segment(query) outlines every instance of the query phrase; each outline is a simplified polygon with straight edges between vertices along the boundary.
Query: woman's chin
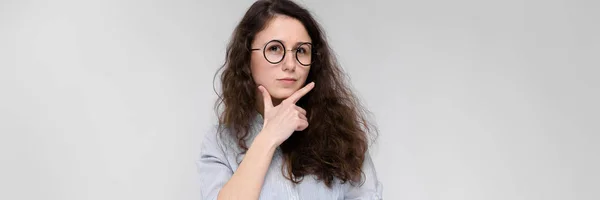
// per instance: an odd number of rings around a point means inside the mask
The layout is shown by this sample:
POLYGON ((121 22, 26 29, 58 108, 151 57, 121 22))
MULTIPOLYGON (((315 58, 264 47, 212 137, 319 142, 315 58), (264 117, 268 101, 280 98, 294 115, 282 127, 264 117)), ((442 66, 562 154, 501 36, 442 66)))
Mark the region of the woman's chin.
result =
POLYGON ((294 91, 281 90, 283 91, 279 91, 275 93, 272 93, 271 96, 275 99, 284 100, 288 98, 292 95, 294 91))
POLYGON ((291 94, 289 95, 272 95, 272 98, 276 100, 284 100, 290 97, 291 95, 291 94))

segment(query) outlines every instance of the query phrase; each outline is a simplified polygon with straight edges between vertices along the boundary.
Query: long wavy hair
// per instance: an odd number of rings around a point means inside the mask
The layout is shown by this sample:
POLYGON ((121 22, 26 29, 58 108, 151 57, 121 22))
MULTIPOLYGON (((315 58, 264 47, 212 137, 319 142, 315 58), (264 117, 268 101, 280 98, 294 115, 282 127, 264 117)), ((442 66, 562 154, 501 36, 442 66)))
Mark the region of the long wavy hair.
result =
MULTIPOLYGON (((256 34, 265 28, 268 21, 277 15, 285 15, 299 20, 304 26, 312 40, 314 62, 311 66, 305 85, 313 80, 316 84, 312 91, 299 100, 296 105, 306 109, 309 126, 303 131, 294 133, 284 142, 280 146, 283 154, 284 164, 282 170, 283 175, 292 182, 298 184, 307 175, 314 175, 328 187, 332 186, 336 177, 341 183, 362 184, 363 180, 362 167, 370 142, 375 140, 377 133, 376 127, 367 120, 368 111, 361 105, 349 86, 346 75, 341 68, 327 42, 321 27, 306 9, 289 0, 259 0, 252 5, 245 14, 235 29, 226 50, 226 60, 215 76, 222 70, 220 78, 222 93, 217 100, 215 104, 215 111, 219 117, 219 127, 226 127, 244 154, 248 148, 246 141, 248 139, 252 121, 257 114, 257 96, 257 87, 251 75, 250 62, 251 57, 250 48, 256 34)), ((220 133, 224 132, 219 128, 220 133)))

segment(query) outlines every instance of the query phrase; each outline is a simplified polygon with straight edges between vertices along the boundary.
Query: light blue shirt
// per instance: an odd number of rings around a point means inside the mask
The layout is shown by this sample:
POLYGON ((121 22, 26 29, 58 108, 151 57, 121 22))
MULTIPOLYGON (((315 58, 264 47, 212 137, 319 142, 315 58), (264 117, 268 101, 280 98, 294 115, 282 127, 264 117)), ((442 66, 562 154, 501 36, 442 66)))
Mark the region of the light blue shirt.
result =
MULTIPOLYGON (((339 180, 335 179, 334 183, 330 189, 324 183, 316 180, 316 176, 310 175, 305 176, 302 182, 295 185, 289 180, 284 177, 281 170, 283 162, 281 149, 277 148, 275 152, 265 178, 260 196, 260 200, 295 200, 346 199, 377 200, 382 199, 382 185, 377 178, 373 163, 368 152, 363 165, 364 183, 362 186, 352 186, 349 182, 341 184, 339 180)), ((231 177, 238 167, 244 155, 239 155, 240 149, 234 140, 220 137, 215 127, 205 135, 202 146, 201 155, 197 163, 200 179, 201 195, 204 200, 216 200, 219 192, 222 187, 231 177)), ((250 144, 256 135, 262 130, 263 120, 261 115, 257 114, 253 121, 249 134, 251 139, 246 140, 246 144, 250 144)), ((224 133, 223 136, 228 136, 228 133, 224 133)))

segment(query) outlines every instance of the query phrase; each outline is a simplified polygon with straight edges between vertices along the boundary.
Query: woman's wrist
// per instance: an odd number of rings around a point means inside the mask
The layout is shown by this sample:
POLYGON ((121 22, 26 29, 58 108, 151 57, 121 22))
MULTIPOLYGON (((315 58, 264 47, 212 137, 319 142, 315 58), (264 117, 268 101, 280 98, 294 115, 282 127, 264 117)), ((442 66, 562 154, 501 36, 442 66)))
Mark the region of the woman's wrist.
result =
POLYGON ((254 142, 255 143, 261 146, 265 147, 269 149, 276 149, 279 145, 276 140, 272 137, 269 136, 269 134, 267 134, 266 130, 262 130, 256 137, 253 143, 254 146, 254 142))

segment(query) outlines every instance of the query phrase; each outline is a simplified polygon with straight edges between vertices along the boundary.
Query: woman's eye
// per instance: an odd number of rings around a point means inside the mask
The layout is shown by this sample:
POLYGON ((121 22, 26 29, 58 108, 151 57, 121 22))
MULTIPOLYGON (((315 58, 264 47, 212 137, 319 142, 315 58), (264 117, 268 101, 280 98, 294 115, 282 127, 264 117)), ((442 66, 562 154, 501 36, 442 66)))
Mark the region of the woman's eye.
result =
POLYGON ((273 46, 272 46, 268 48, 268 50, 273 52, 277 52, 281 50, 281 47, 277 45, 273 46))
POLYGON ((307 52, 308 51, 304 48, 299 48, 298 47, 297 52, 301 54, 306 54, 307 52))

